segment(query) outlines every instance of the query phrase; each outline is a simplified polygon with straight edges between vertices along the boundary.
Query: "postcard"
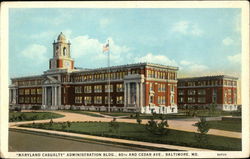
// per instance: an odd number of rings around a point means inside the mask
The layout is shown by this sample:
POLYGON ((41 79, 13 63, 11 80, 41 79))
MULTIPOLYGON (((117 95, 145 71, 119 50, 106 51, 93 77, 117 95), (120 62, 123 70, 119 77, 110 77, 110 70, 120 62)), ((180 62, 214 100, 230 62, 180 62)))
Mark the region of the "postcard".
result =
POLYGON ((7 158, 237 158, 249 156, 249 34, 249 3, 242 1, 199 1, 181 2, 123 1, 92 2, 1 2, 1 61, 0 66, 1 76, 0 80, 1 140, 1 158, 7 158))

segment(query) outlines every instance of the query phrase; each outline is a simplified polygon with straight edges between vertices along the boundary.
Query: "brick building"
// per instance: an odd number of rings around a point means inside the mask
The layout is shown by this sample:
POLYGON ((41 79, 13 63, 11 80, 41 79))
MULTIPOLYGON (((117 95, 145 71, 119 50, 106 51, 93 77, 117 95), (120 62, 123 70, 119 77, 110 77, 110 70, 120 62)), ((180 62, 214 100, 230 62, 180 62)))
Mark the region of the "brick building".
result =
POLYGON ((212 105, 210 104, 216 104, 217 108, 222 110, 229 111, 237 110, 237 82, 238 78, 230 76, 221 75, 219 76, 208 76, 200 77, 184 78, 178 79, 178 107, 182 108, 185 107, 191 106, 204 107, 208 107, 212 105))
POLYGON ((42 75, 13 78, 11 79, 10 92, 10 105, 12 108, 17 107, 24 109, 43 108, 41 109, 67 109, 71 108, 85 110, 106 111, 109 109, 112 111, 122 111, 148 113, 156 112, 157 113, 177 113, 177 74, 178 68, 164 65, 145 63, 141 63, 101 68, 91 69, 76 69, 74 66, 74 61, 71 57, 70 46, 71 44, 66 40, 65 36, 61 33, 53 44, 53 56, 49 61, 49 70, 45 71, 42 75), (108 93, 109 89, 108 80, 110 76, 110 100, 109 102, 108 93))

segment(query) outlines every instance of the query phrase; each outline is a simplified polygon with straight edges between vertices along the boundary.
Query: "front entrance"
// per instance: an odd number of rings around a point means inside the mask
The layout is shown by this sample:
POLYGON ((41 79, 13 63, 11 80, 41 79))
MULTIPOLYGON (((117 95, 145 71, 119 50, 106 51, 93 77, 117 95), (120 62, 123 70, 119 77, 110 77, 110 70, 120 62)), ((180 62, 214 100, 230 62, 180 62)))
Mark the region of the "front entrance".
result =
POLYGON ((47 87, 47 96, 46 94, 47 98, 47 105, 50 106, 52 105, 52 88, 51 87, 47 87))

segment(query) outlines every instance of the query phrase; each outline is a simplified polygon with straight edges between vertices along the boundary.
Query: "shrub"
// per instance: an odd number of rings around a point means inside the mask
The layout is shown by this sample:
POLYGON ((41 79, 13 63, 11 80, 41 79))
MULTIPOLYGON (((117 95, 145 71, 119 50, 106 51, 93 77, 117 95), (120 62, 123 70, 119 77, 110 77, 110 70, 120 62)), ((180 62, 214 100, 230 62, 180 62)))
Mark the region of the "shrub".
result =
POLYGON ((195 136, 196 140, 199 145, 206 145, 208 144, 207 135, 206 135, 210 128, 209 129, 209 125, 205 118, 206 117, 201 117, 199 122, 197 123, 196 124, 198 133, 195 136))
POLYGON ((116 122, 116 118, 113 118, 113 120, 109 122, 110 132, 113 132, 113 130, 117 132, 119 128, 119 124, 120 123, 116 122))
POLYGON ((138 124, 141 124, 142 120, 140 118, 140 114, 138 113, 136 113, 136 120, 138 124))
POLYGON ((168 131, 167 127, 169 126, 167 121, 166 116, 161 115, 158 117, 162 120, 158 123, 159 122, 155 121, 156 114, 153 114, 153 115, 146 125, 145 126, 146 130, 147 130, 151 133, 155 135, 167 135, 168 131))
POLYGON ((71 126, 71 122, 67 121, 67 125, 69 129, 71 126))

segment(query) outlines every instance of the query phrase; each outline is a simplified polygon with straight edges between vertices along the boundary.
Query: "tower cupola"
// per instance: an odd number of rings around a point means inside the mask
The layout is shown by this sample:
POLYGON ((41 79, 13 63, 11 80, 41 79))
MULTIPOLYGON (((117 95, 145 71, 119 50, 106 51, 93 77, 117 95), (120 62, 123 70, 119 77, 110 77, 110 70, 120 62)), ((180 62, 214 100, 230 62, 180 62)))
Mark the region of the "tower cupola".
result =
POLYGON ((62 32, 58 35, 57 40, 58 41, 54 41, 53 46, 53 57, 54 58, 50 59, 50 69, 73 69, 74 67, 74 62, 70 55, 71 55, 70 48, 70 42, 67 42, 67 40, 64 34, 62 32))

